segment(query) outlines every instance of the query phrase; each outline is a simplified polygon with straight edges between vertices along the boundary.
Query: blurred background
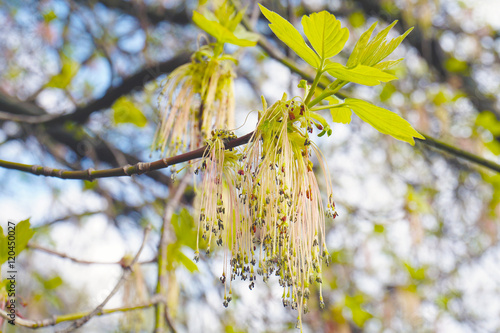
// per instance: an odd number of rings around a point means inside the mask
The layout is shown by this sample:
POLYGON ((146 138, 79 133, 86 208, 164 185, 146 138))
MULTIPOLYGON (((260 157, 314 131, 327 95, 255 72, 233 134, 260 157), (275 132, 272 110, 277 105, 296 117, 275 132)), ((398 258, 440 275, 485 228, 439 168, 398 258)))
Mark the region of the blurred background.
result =
MULTIPOLYGON (((500 174, 418 142, 414 147, 381 134, 354 116, 351 125, 333 124, 333 136, 317 140, 330 168, 339 218, 327 221, 327 243, 334 262, 323 269, 323 291, 326 307, 320 311, 314 289, 309 304, 310 312, 303 317, 304 332, 500 332, 500 251, 499 246, 500 174)), ((67 169, 106 168, 159 159, 160 155, 149 151, 158 119, 157 97, 162 80, 178 66, 189 61, 201 31, 191 23, 192 10, 198 7, 198 1, 13 1, 0 0, 0 159, 67 169)), ((19 256, 17 296, 23 305, 17 309, 24 318, 40 319, 94 309, 109 293, 123 273, 119 261, 135 254, 141 244, 145 225, 154 228, 131 278, 106 306, 110 308, 147 302, 155 292, 157 273, 155 261, 163 217, 174 187, 178 186, 183 173, 173 180, 169 169, 137 176, 86 181, 52 179, 0 168, 0 225, 29 218, 36 231, 29 248, 19 256), (36 246, 99 264, 79 263, 39 250, 36 246)), ((352 32, 345 49, 334 59, 344 65, 357 39, 373 22, 379 21, 376 31, 399 19, 389 38, 416 27, 390 59, 406 58, 393 71, 401 79, 374 87, 350 85, 343 90, 346 95, 361 98, 403 115, 418 131, 500 164, 500 19, 500 2, 493 0, 354 0, 312 1, 285 0, 261 2, 299 27, 301 15, 326 9, 332 13, 352 32)), ((233 299, 228 308, 223 308, 223 287, 220 281, 224 253, 216 251, 192 263, 197 232, 193 200, 196 190, 189 183, 171 220, 168 256, 167 309, 172 326, 179 332, 295 332, 296 312, 283 307, 277 278, 264 283, 260 278, 251 292, 247 282, 234 281, 233 299)), ((225 51, 240 53, 235 89, 238 135, 249 133, 255 126, 257 110, 261 107, 260 94, 271 104, 285 92, 292 96, 302 94, 296 87, 301 78, 258 47, 242 49, 230 46, 225 51)), ((152 332, 154 325, 154 308, 96 317, 79 332, 152 332)), ((244 1, 250 23, 276 47, 306 69, 301 59, 293 56, 272 33, 254 1, 244 1)), ((26 332, 31 330, 3 325, 4 332, 26 332)), ((40 332, 54 332, 54 327, 36 330, 40 332)))

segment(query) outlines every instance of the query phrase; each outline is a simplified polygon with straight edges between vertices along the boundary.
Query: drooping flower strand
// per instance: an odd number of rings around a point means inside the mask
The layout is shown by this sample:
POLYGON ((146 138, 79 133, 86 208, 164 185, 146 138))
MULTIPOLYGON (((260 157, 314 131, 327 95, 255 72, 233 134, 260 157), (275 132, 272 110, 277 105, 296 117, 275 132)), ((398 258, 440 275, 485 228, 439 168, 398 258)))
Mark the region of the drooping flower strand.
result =
MULTIPOLYGON (((225 142, 236 138, 232 132, 220 130, 213 130, 211 139, 206 140, 207 148, 201 164, 202 180, 202 190, 198 231, 207 242, 207 254, 209 253, 214 239, 217 246, 224 246, 224 266, 221 281, 225 287, 224 303, 226 307, 231 300, 231 274, 230 262, 235 258, 247 258, 248 254, 245 250, 252 241, 248 232, 244 232, 250 227, 245 209, 238 197, 238 192, 241 187, 240 162, 241 155, 238 150, 234 149, 225 150, 225 142), (229 296, 228 293, 228 281, 229 283, 229 296)), ((199 260, 198 238, 195 256, 195 261, 199 260)))
POLYGON ((233 61, 229 57, 223 58, 214 57, 212 48, 205 46, 194 54, 190 63, 181 66, 172 72, 167 78, 159 98, 159 108, 163 112, 156 131, 152 149, 159 149, 164 156, 198 148, 213 128, 232 128, 234 121, 234 92, 233 83, 234 75, 233 61))
MULTIPOLYGON (((312 169, 314 163, 309 159, 311 148, 317 154, 320 164, 325 163, 318 149, 309 139, 309 128, 314 122, 309 116, 309 112, 302 102, 292 100, 287 102, 285 98, 264 110, 253 139, 245 152, 244 179, 244 186, 242 190, 242 200, 247 207, 252 223, 250 230, 252 237, 257 238, 260 245, 258 272, 266 280, 273 272, 280 277, 280 284, 284 287, 283 304, 299 310, 299 324, 302 311, 307 312, 307 300, 310 294, 309 285, 315 281, 321 282, 321 269, 322 261, 329 256, 325 244, 325 214, 317 181, 312 169)), ((328 209, 331 216, 336 216, 328 178, 327 187, 329 200, 328 209)), ((320 166, 325 171, 327 167, 320 166)))
MULTIPOLYGON (((265 281, 274 273, 283 287, 283 304, 299 311, 298 322, 301 327, 301 314, 308 312, 307 301, 310 296, 309 286, 316 281, 320 283, 320 305, 324 306, 321 294, 321 269, 323 261, 329 261, 325 243, 325 216, 336 217, 335 207, 332 198, 329 176, 323 157, 318 147, 308 138, 313 126, 319 127, 311 113, 300 99, 287 101, 285 97, 268 108, 264 108, 253 137, 242 154, 236 150, 225 150, 225 142, 236 138, 231 132, 218 130, 212 132, 212 138, 206 141, 207 149, 201 164, 203 177, 199 227, 201 236, 208 241, 207 254, 213 242, 224 247, 224 265, 221 281, 225 286, 224 306, 231 300, 231 281, 239 276, 243 280, 249 279, 249 288, 253 289, 257 274, 265 281), (323 207, 321 195, 311 159, 311 152, 314 152, 325 175, 328 200, 326 212, 323 207)), ((195 259, 199 258, 199 250, 196 250, 195 259)))

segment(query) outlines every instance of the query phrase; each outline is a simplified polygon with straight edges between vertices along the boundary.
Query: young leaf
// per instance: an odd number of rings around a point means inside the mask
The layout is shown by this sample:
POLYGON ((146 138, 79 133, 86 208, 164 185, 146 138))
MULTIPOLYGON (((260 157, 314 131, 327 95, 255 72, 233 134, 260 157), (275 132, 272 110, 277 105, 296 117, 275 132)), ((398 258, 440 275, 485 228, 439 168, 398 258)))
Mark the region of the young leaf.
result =
POLYGON ((259 37, 259 35, 255 33, 251 32, 247 30, 241 25, 237 25, 234 31, 233 32, 234 35, 237 39, 242 40, 248 41, 253 43, 254 44, 249 46, 255 46, 258 41, 259 37))
MULTIPOLYGON (((229 31, 233 31, 236 27, 241 21, 246 10, 246 8, 236 12, 234 7, 227 1, 225 1, 215 8, 214 12, 215 18, 222 26, 226 27, 229 31)), ((209 18, 211 17, 206 17, 209 18)))
POLYGON ((300 57, 309 64, 315 68, 320 67, 320 60, 318 56, 305 42, 300 33, 293 25, 276 13, 271 11, 259 4, 259 6, 263 14, 271 23, 269 26, 276 36, 296 53, 300 57))
POLYGON ((127 123, 131 123, 139 127, 143 127, 147 124, 147 119, 141 111, 135 105, 128 97, 122 96, 113 104, 112 108, 114 112, 114 124, 127 123))
POLYGON ((369 86, 374 86, 379 84, 382 82, 387 82, 398 78, 393 75, 384 72, 376 68, 363 65, 358 65, 352 68, 348 68, 340 64, 331 62, 327 64, 325 68, 328 73, 334 77, 342 80, 352 82, 369 86))
POLYGON ((343 104, 339 106, 333 106, 330 110, 333 122, 348 124, 351 122, 351 118, 352 112, 350 108, 345 106, 344 107, 343 104))
POLYGON ((395 60, 391 61, 387 61, 381 62, 373 66, 373 67, 381 70, 385 70, 390 68, 400 63, 403 59, 404 58, 402 58, 395 60))
POLYGON ((379 62, 379 61, 384 59, 379 57, 380 52, 384 46, 386 38, 390 30, 394 27, 398 20, 396 20, 388 26, 379 32, 368 44, 364 49, 359 63, 370 66, 375 64, 379 62))
MULTIPOLYGON (((374 23, 366 32, 361 35, 350 56, 347 62, 347 66, 350 67, 360 64, 370 66, 374 66, 379 63, 395 50, 409 33, 411 32, 413 28, 408 29, 405 33, 387 42, 386 38, 390 30, 398 22, 394 20, 394 22, 381 31, 370 41, 368 41, 377 23, 374 23)), ((388 63, 383 66, 390 67, 388 63)), ((378 69, 383 69, 382 66, 378 69)))
POLYGON ((199 270, 196 264, 182 252, 180 250, 178 253, 178 261, 184 265, 189 271, 191 273, 192 273, 199 270))
POLYGON ((383 45, 382 43, 382 48, 378 50, 377 55, 378 53, 378 58, 375 63, 378 63, 392 53, 401 43, 406 37, 413 29, 413 26, 406 31, 406 32, 399 36, 393 39, 388 43, 384 40, 383 45))
POLYGON ((371 125, 381 133, 388 134, 399 140, 407 142, 414 146, 414 138, 425 139, 422 135, 415 130, 408 122, 395 113, 362 100, 347 98, 343 105, 347 106, 363 120, 371 125))
POLYGON ((51 79, 45 84, 45 88, 46 87, 65 89, 69 85, 74 77, 78 72, 80 66, 79 63, 64 55, 62 55, 61 58, 62 65, 61 67, 61 71, 57 74, 51 77, 51 79))
POLYGON ((235 36, 236 35, 218 22, 209 20, 201 14, 194 10, 192 19, 195 24, 200 28, 217 39, 218 42, 223 43, 228 43, 244 47, 253 46, 257 45, 255 40, 241 39, 235 36))
POLYGON ((370 27, 370 28, 361 35, 352 52, 346 64, 346 66, 350 67, 355 66, 355 65, 360 63, 360 57, 363 51, 366 47, 373 32, 378 22, 374 22, 370 27))
POLYGON ((347 28, 341 28, 341 24, 339 20, 336 19, 334 15, 329 13, 326 10, 319 13, 314 13, 309 16, 303 16, 302 20, 302 24, 304 28, 304 32, 316 52, 322 60, 324 60, 332 57, 339 53, 343 48, 349 36, 349 32, 347 28))
POLYGON ((15 229, 15 238, 16 238, 15 242, 16 246, 16 255, 20 255, 18 254, 25 249, 30 239, 31 239, 34 234, 34 230, 31 229, 29 219, 26 219, 16 224, 15 229))

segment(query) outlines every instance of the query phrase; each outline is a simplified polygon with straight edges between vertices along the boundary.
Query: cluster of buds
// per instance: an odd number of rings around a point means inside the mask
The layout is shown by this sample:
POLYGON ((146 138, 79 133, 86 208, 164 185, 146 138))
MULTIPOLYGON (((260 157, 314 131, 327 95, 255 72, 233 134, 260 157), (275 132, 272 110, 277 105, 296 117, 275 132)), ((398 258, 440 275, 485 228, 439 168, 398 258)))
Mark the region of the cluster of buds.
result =
POLYGON ((305 105, 300 100, 287 100, 285 97, 268 108, 264 108, 252 139, 243 152, 224 150, 224 140, 219 131, 208 141, 207 152, 202 162, 204 173, 200 225, 202 236, 207 239, 216 238, 217 245, 225 245, 226 262, 221 280, 225 285, 229 282, 229 297, 225 295, 224 306, 231 300, 230 282, 239 276, 243 280, 249 280, 249 288, 253 289, 257 275, 262 276, 265 282, 273 274, 279 277, 279 283, 284 288, 283 304, 299 311, 299 321, 302 312, 307 312, 307 301, 310 296, 309 286, 316 281, 320 284, 320 304, 322 304, 321 287, 321 268, 324 260, 327 264, 329 255, 325 245, 325 216, 336 217, 335 206, 332 197, 328 171, 321 153, 317 147, 309 138, 309 130, 315 123, 305 105), (326 189, 328 193, 328 205, 325 211, 311 158, 313 152, 326 177, 326 189))

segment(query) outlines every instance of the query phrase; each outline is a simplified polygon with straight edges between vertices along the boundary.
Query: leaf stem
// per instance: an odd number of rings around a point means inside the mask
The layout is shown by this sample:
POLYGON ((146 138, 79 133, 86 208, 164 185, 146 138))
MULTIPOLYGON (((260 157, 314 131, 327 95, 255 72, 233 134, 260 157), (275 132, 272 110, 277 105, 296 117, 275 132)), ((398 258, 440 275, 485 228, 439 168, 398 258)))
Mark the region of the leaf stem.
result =
POLYGON ((332 108, 333 107, 335 106, 333 105, 329 105, 331 104, 327 105, 326 105, 314 107, 309 109, 309 110, 315 112, 313 111, 318 111, 332 108))
POLYGON ((317 87, 321 77, 323 73, 324 61, 324 59, 322 59, 320 65, 313 82, 311 86, 310 90, 304 102, 304 104, 308 105, 309 102, 313 96, 316 88, 317 87))
POLYGON ((335 81, 328 85, 326 89, 317 97, 313 100, 307 104, 308 108, 311 108, 323 100, 327 97, 335 94, 344 86, 349 82, 337 79, 335 81))

